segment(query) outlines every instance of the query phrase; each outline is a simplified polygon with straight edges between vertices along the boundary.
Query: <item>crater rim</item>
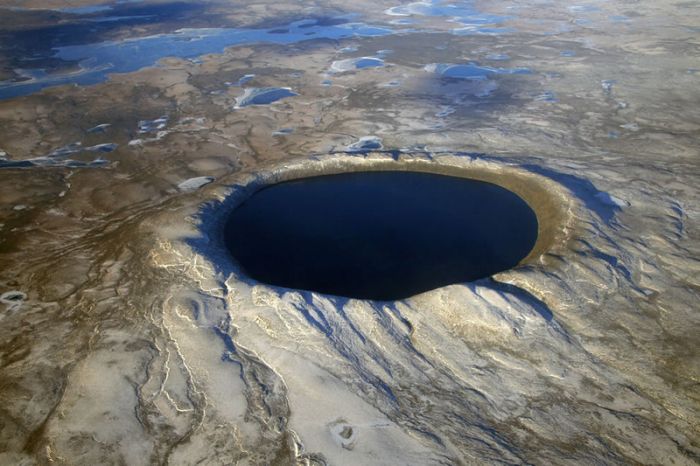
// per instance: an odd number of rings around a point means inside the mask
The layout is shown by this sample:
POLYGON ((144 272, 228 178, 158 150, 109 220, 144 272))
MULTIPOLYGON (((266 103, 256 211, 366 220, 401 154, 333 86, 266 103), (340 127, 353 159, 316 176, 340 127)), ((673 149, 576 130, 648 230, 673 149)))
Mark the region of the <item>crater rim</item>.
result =
MULTIPOLYGON (((454 154, 402 153, 398 158, 394 152, 375 151, 361 155, 341 153, 267 164, 248 171, 239 172, 231 176, 228 192, 218 209, 218 242, 230 264, 229 270, 235 274, 236 278, 253 286, 260 285, 286 291, 308 292, 324 296, 335 296, 362 301, 382 301, 380 300, 343 296, 319 291, 287 287, 263 282, 249 275, 233 254, 225 245, 224 228, 234 210, 259 191, 265 188, 285 182, 346 173, 392 171, 403 171, 434 174, 490 183, 513 193, 527 204, 534 213, 538 224, 536 241, 530 252, 513 267, 476 280, 464 282, 469 283, 510 274, 518 274, 529 268, 548 268, 556 263, 552 259, 565 252, 572 237, 574 219, 571 214, 574 200, 563 186, 551 179, 518 166, 502 161, 454 154)), ((452 284, 448 284, 393 301, 398 301, 437 291, 452 284)))

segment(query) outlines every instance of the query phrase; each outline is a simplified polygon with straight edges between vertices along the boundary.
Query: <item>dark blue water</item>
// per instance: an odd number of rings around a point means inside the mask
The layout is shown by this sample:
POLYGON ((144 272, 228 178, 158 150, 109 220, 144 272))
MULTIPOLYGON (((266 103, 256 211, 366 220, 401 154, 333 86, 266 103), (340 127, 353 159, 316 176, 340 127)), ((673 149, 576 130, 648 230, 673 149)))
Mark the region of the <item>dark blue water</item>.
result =
POLYGON ((231 213, 225 229, 225 244, 245 273, 254 279, 267 284, 362 299, 395 300, 450 284, 476 280, 513 267, 530 252, 537 238, 538 223, 533 210, 517 195, 494 184, 448 176, 411 172, 363 172, 309 178, 277 184, 258 191, 231 213))
POLYGON ((360 59, 355 62, 355 68, 360 69, 374 67, 380 67, 384 65, 384 61, 380 59, 371 57, 365 57, 360 59))
POLYGON ((288 97, 298 96, 298 94, 287 88, 250 88, 252 89, 247 89, 243 96, 237 99, 237 106, 239 108, 251 105, 266 105, 288 97))

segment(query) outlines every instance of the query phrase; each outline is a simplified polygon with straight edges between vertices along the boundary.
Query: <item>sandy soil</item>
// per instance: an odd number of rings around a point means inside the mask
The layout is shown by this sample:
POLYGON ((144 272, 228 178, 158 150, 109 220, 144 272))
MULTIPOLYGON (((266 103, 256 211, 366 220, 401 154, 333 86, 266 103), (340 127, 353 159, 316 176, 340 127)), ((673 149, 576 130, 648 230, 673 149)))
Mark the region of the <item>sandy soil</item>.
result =
MULTIPOLYGON (((590 2, 584 5, 543 2, 478 2, 477 10, 509 17, 498 34, 465 34, 450 17, 413 15, 416 30, 382 37, 308 41, 288 45, 246 44, 195 59, 165 58, 153 66, 91 86, 59 86, 0 104, 0 463, 135 464, 326 464, 696 464, 700 459, 700 357, 697 336, 700 326, 700 202, 698 8, 687 2, 590 2), (517 191, 519 178, 530 180, 539 192, 531 201, 552 239, 520 268, 477 283, 457 284, 395 303, 358 301, 270 287, 248 281, 228 261, 217 234, 222 221, 249 184, 341 170, 372 169, 385 164, 434 170, 478 170, 517 191), (299 95, 263 105, 234 108, 246 88, 288 87, 299 95), (439 63, 491 66, 482 79, 444 79, 425 66, 439 63), (333 73, 334 61, 381 55, 385 66, 333 73), (346 152, 363 138, 375 137, 388 152, 346 152), (10 168, 6 162, 29 161, 29 168, 10 168)), ((223 22, 252 25, 325 10, 362 13, 363 21, 391 27, 390 3, 233 4, 223 22)), ((21 2, 23 8, 81 6, 88 2, 21 2)))

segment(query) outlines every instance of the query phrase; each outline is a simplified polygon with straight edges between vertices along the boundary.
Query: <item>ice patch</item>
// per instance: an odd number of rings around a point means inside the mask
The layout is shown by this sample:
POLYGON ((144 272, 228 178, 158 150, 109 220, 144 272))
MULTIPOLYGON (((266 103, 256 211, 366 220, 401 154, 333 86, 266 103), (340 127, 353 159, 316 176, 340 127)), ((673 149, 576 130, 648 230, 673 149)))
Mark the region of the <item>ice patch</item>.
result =
POLYGON ((104 133, 107 129, 107 128, 111 127, 111 124, 105 123, 104 124, 100 124, 91 128, 85 131, 88 133, 104 133))
POLYGON ((200 177, 196 177, 188 179, 178 184, 178 189, 185 192, 194 191, 214 181, 214 177, 208 176, 204 176, 200 177))
POLYGON ((6 306, 6 310, 11 313, 16 311, 20 309, 23 303, 27 298, 26 294, 20 291, 13 290, 3 293, 0 297, 0 302, 6 306))
POLYGON ((341 73, 359 69, 375 67, 381 67, 385 64, 382 59, 375 57, 360 57, 358 58, 354 58, 334 61, 330 67, 330 72, 335 73, 341 73))
POLYGON ((492 53, 485 56, 486 60, 500 61, 505 61, 510 60, 510 56, 506 54, 502 53, 492 53))
POLYGON ((606 192, 601 191, 594 195, 598 200, 605 204, 610 206, 615 207, 621 208, 630 206, 630 203, 606 192))
POLYGON ((206 117, 185 117, 180 119, 175 128, 182 130, 193 131, 197 131, 208 128, 205 125, 206 121, 206 117))
MULTIPOLYGON (((243 76, 236 82, 236 84, 235 85, 240 87, 244 85, 254 79, 256 75, 254 74, 247 74, 243 76)), ((230 86, 230 83, 226 83, 229 84, 230 86)))
POLYGON ((444 78, 472 80, 484 80, 493 74, 501 75, 505 74, 509 75, 518 74, 529 74, 532 72, 527 68, 514 68, 510 69, 481 66, 474 63, 464 64, 454 64, 435 63, 424 66, 425 71, 437 74, 444 78))
POLYGON ((393 81, 386 82, 379 85, 379 87, 397 87, 401 85, 401 81, 397 80, 391 80, 393 81))
POLYGON ((613 87, 613 85, 617 82, 614 80, 602 80, 601 82, 601 86, 603 90, 606 95, 610 95, 612 91, 613 87))
POLYGON ((462 2, 458 5, 438 0, 431 1, 415 2, 404 5, 397 6, 387 9, 384 13, 390 16, 413 16, 442 17, 451 18, 452 21, 458 22, 463 24, 476 25, 497 24, 502 22, 507 18, 500 16, 487 14, 479 12, 472 6, 471 2, 462 2))
POLYGON ((40 167, 58 167, 81 168, 94 168, 107 166, 110 162, 100 157, 88 162, 80 161, 67 158, 67 155, 89 149, 81 149, 72 152, 57 150, 46 156, 20 160, 14 160, 0 159, 0 169, 10 169, 40 167))
POLYGON ((537 101, 541 102, 554 103, 558 102, 558 99, 553 91, 546 91, 536 96, 535 96, 534 100, 537 101))
POLYGON ((247 83, 251 81, 256 75, 254 74, 246 74, 238 80, 237 84, 239 85, 237 86, 242 86, 247 83))
POLYGON ((118 146, 118 144, 114 143, 102 143, 104 144, 100 144, 93 146, 85 148, 85 151, 97 152, 101 152, 106 153, 113 152, 118 146))
POLYGON ((127 145, 130 147, 141 147, 146 143, 159 141, 169 134, 171 132, 167 130, 161 130, 156 133, 155 137, 147 138, 140 138, 134 139, 129 141, 127 145))
POLYGON ((282 136, 287 135, 293 133, 294 129, 292 128, 282 128, 278 130, 277 130, 272 133, 273 136, 282 136))
POLYGON ((600 11, 600 8, 594 5, 586 4, 582 5, 573 5, 568 7, 569 10, 574 13, 578 13, 595 12, 600 11))
POLYGON ((431 9, 432 4, 429 2, 416 2, 405 5, 398 6, 387 9, 384 13, 391 16, 409 16, 414 15, 429 16, 433 16, 431 9))
POLYGON ((55 149, 45 156, 49 158, 63 158, 69 155, 82 152, 113 152, 119 145, 115 143, 105 143, 87 147, 83 147, 82 142, 75 142, 59 148, 55 149))
POLYGON ((58 158, 65 157, 72 154, 79 152, 83 150, 82 143, 80 142, 75 142, 55 149, 48 154, 47 153, 47 157, 52 158, 58 158))
POLYGON ((472 35, 499 35, 516 32, 514 28, 501 28, 487 27, 471 25, 467 25, 467 26, 459 28, 452 29, 451 32, 452 34, 461 36, 472 35))
POLYGON ((374 136, 363 136, 356 142, 348 146, 347 150, 351 152, 362 152, 374 150, 378 150, 382 149, 382 141, 380 137, 374 136))
POLYGON ((402 18, 400 19, 395 19, 390 21, 389 23, 393 25, 412 25, 416 23, 414 20, 406 18, 402 18))
POLYGON ((347 450, 352 450, 354 447, 357 440, 357 428, 343 419, 339 419, 327 425, 333 439, 338 445, 347 450))
POLYGON ((457 110, 453 107, 449 106, 442 106, 440 111, 436 113, 435 112, 435 116, 439 118, 443 118, 450 115, 451 114, 452 114, 457 110))
POLYGON ((146 133, 161 130, 167 126, 168 120, 168 116, 162 116, 158 118, 153 120, 140 120, 138 123, 138 133, 146 133))

